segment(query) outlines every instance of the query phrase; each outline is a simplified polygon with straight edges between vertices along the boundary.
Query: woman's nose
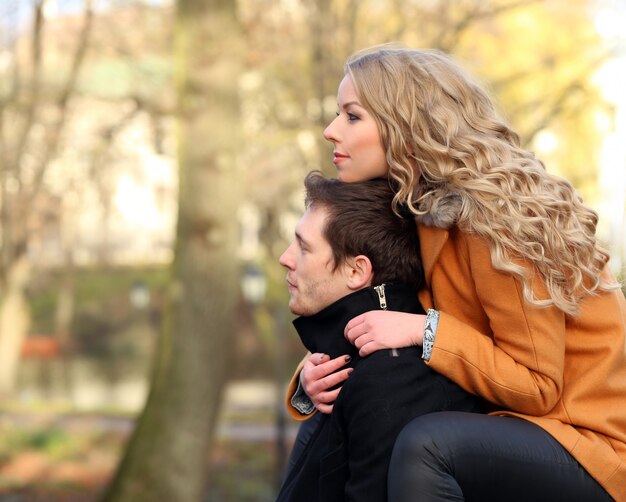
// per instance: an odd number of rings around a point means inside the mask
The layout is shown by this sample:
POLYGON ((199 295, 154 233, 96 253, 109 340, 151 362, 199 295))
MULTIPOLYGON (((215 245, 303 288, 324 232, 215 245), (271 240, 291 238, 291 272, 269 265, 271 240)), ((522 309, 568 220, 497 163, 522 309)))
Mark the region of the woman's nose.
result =
POLYGON ((336 135, 335 133, 335 129, 333 126, 335 122, 336 118, 334 120, 330 122, 323 132, 323 135, 325 139, 333 143, 337 141, 336 135))

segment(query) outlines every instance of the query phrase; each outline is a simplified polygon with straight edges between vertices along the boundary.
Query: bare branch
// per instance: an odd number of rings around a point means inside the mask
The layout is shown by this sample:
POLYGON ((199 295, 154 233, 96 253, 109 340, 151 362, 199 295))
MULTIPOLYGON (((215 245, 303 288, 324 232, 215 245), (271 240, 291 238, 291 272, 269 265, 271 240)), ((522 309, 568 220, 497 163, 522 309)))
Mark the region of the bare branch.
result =
MULTIPOLYGON (((57 101, 57 105, 61 110, 65 111, 67 107, 67 103, 74 92, 76 88, 76 83, 80 69, 84 60, 87 51, 93 18, 92 0, 85 0, 85 6, 84 23, 77 44, 76 51, 73 58, 70 72, 64 87, 57 101)), ((64 113, 57 123, 58 126, 64 119, 64 113)))
POLYGON ((45 146, 45 154, 40 157, 39 163, 35 170, 35 174, 32 191, 30 192, 26 207, 30 205, 39 192, 46 169, 50 162, 56 155, 58 149, 63 128, 67 117, 69 100, 76 91, 76 84, 79 72, 83 62, 88 48, 93 18, 93 10, 91 0, 85 0, 85 9, 83 26, 78 38, 77 44, 68 76, 66 81, 56 101, 56 105, 58 109, 58 114, 57 119, 47 131, 45 146))
POLYGON ((100 133, 101 142, 96 148, 91 157, 89 169, 89 173, 90 177, 96 179, 102 165, 103 165, 106 154, 109 150, 117 135, 141 110, 140 103, 136 100, 134 100, 134 106, 114 123, 110 125, 100 133))
MULTIPOLYGON (((5 110, 9 104, 16 100, 20 86, 20 68, 17 62, 17 49, 16 36, 9 36, 9 45, 12 57, 11 66, 10 86, 8 92, 0 97, 0 187, 4 187, 4 177, 10 161, 7 151, 7 141, 5 137, 4 121, 5 117, 5 110)), ((17 6, 13 6, 13 15, 17 17, 17 6)))
MULTIPOLYGON (((17 136, 17 146, 11 159, 3 146, 3 160, 2 173, 0 222, 2 229, 2 239, 0 269, 2 280, 10 263, 24 251, 23 235, 16 235, 23 227, 13 224, 20 221, 11 211, 8 188, 7 184, 12 174, 14 181, 21 183, 20 169, 21 161, 31 131, 36 119, 36 113, 40 98, 42 63, 42 35, 44 23, 43 9, 46 0, 37 0, 34 6, 34 15, 31 50, 32 74, 26 106, 25 118, 21 130, 17 136)), ((4 122, 4 113, 3 115, 2 126, 4 122)))
POLYGON ((553 119, 561 114, 566 107, 566 103, 570 97, 580 92, 584 92, 584 86, 577 80, 572 82, 567 86, 563 88, 559 94, 550 105, 544 113, 542 118, 534 123, 531 129, 520 135, 522 144, 527 145, 530 143, 537 133, 549 126, 553 119))
POLYGON ((12 167, 15 171, 16 178, 18 182, 21 180, 20 171, 21 160, 25 151, 27 141, 35 121, 40 99, 42 64, 42 35, 45 18, 44 19, 43 10, 46 0, 38 0, 34 7, 34 21, 32 37, 31 58, 32 56, 32 79, 29 88, 30 93, 27 100, 26 107, 25 119, 22 130, 18 137, 17 144, 13 161, 8 167, 12 167))
POLYGON ((481 2, 476 3, 474 7, 470 9, 463 15, 459 21, 451 26, 443 26, 441 33, 435 43, 435 47, 437 47, 445 52, 453 52, 455 47, 457 47, 463 34, 477 23, 485 19, 493 18, 505 13, 521 7, 527 7, 532 4, 544 2, 546 0, 517 0, 505 3, 498 5, 493 5, 487 4, 488 8, 483 8, 484 4, 481 2))
POLYGON ((601 54, 590 62, 584 69, 579 72, 578 76, 572 79, 554 98, 543 114, 542 118, 537 121, 530 130, 525 132, 521 136, 523 144, 529 144, 538 133, 549 126, 551 122, 565 110, 567 101, 574 95, 578 93, 586 93, 586 88, 585 83, 588 77, 608 59, 612 55, 611 50, 601 54))

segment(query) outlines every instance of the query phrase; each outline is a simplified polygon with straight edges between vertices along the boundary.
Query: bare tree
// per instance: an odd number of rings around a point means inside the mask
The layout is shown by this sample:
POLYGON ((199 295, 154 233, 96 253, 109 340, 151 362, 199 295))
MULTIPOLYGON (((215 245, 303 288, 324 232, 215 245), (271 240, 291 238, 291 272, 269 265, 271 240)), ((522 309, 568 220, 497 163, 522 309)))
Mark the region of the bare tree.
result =
POLYGON ((176 41, 177 89, 179 100, 179 213, 167 317, 157 353, 150 394, 115 478, 105 498, 109 501, 138 501, 173 500, 180 502, 200 500, 204 489, 208 454, 230 362, 233 318, 238 289, 238 267, 234 257, 237 239, 236 210, 239 197, 237 192, 238 104, 237 84, 241 66, 236 5, 235 0, 179 0, 176 15, 176 41))
POLYGON ((19 42, 13 42, 10 82, 7 93, 0 95, 0 222, 1 249, 0 254, 0 395, 10 394, 14 389, 21 345, 29 324, 24 292, 30 277, 31 265, 26 253, 34 222, 37 218, 36 203, 42 190, 44 177, 48 167, 57 156, 66 122, 70 102, 76 91, 78 76, 88 48, 93 16, 90 0, 85 0, 82 26, 70 57, 69 69, 59 88, 49 85, 45 74, 43 60, 44 50, 45 0, 37 0, 33 5, 33 21, 27 53, 23 54, 19 42))

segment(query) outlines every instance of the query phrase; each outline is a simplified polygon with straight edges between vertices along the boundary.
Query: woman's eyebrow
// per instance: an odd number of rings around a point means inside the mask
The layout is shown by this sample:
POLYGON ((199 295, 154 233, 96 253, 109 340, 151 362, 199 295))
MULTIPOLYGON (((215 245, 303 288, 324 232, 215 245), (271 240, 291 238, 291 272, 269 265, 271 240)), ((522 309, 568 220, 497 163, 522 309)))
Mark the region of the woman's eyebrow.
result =
POLYGON ((340 108, 345 109, 350 106, 353 105, 355 105, 361 107, 362 105, 357 101, 352 101, 345 103, 342 105, 337 104, 340 108))

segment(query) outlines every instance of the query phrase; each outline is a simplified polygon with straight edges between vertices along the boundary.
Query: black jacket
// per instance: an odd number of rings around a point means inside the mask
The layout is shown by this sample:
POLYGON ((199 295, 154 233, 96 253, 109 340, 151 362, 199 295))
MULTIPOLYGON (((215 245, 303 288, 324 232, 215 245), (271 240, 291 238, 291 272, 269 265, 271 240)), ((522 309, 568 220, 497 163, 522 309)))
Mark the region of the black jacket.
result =
MULTIPOLYGON (((345 354, 353 356, 349 366, 355 369, 346 381, 336 401, 331 415, 324 415, 301 455, 287 476, 278 495, 277 502, 302 502, 363 501, 382 502, 387 501, 387 472, 394 441, 403 426, 413 418, 431 412, 448 410, 482 412, 481 401, 463 390, 445 377, 431 370, 421 359, 421 346, 394 350, 380 350, 365 358, 359 357, 357 349, 344 338, 344 328, 349 320, 362 313, 381 308, 379 289, 366 288, 345 297, 313 316, 296 318, 294 325, 308 351, 328 353, 332 358, 345 354)), ((387 309, 412 313, 425 313, 417 299, 417 289, 408 285, 382 285, 387 309)))

